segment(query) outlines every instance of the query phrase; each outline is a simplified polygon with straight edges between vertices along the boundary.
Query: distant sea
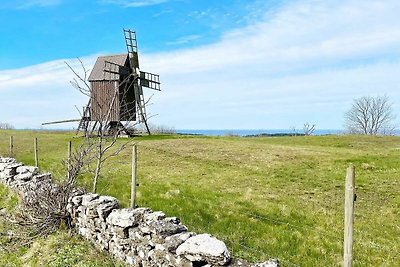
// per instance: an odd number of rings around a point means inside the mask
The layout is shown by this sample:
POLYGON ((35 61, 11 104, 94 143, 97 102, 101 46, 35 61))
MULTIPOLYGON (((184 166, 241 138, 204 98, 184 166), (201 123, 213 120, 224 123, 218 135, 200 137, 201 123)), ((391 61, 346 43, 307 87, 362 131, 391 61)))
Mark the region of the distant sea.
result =
MULTIPOLYGON (((175 131, 179 134, 203 135, 210 136, 230 136, 228 135, 243 136, 257 135, 266 134, 301 134, 304 132, 300 130, 295 131, 287 129, 214 129, 210 130, 204 129, 179 129, 175 131)), ((314 131, 313 135, 332 135, 343 134, 343 130, 331 129, 318 129, 314 131)))

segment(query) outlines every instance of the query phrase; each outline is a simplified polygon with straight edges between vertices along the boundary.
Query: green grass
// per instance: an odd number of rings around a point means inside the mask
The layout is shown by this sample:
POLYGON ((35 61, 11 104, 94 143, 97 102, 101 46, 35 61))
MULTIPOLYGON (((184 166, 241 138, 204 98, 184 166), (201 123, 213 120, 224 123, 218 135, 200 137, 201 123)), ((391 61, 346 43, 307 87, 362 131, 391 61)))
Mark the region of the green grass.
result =
MULTIPOLYGON (((344 183, 346 169, 352 162, 356 167, 356 189, 358 197, 356 204, 354 247, 354 266, 400 266, 400 234, 400 137, 338 136, 282 137, 247 138, 233 137, 167 136, 150 136, 131 139, 138 143, 138 205, 165 211, 167 215, 180 217, 190 230, 197 232, 208 232, 225 241, 235 256, 242 257, 252 261, 259 261, 274 257, 281 259, 283 266, 339 266, 342 262, 343 239, 344 183)), ((72 133, 57 133, 18 131, 0 131, 0 154, 7 154, 9 136, 14 135, 16 159, 33 165, 33 137, 39 137, 39 159, 41 168, 62 176, 61 159, 66 157, 68 140, 73 140, 75 146, 80 142, 80 138, 74 138, 72 133)), ((117 197, 123 206, 128 206, 130 193, 131 148, 110 160, 100 180, 99 193, 117 197)), ((81 184, 89 184, 87 180, 81 184)))

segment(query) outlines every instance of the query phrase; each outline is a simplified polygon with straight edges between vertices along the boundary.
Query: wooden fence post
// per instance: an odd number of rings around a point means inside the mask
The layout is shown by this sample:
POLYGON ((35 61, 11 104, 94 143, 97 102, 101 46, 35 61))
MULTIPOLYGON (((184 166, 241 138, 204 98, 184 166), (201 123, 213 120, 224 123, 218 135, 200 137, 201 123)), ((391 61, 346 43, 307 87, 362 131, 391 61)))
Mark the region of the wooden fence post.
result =
POLYGON ((9 152, 11 158, 13 155, 13 136, 10 136, 9 147, 9 152))
POLYGON ((68 143, 68 157, 67 161, 68 159, 67 166, 67 176, 68 180, 70 179, 71 163, 72 146, 72 142, 70 140, 68 143))
POLYGON ((353 249, 353 242, 354 220, 354 212, 355 190, 355 168, 352 164, 347 170, 345 186, 345 207, 344 230, 344 267, 351 267, 352 265, 353 257, 352 253, 353 249))
POLYGON ((132 152, 132 171, 131 190, 131 208, 135 208, 136 192, 136 186, 137 182, 136 180, 137 162, 137 150, 136 145, 133 145, 132 152))
POLYGON ((35 166, 38 167, 38 146, 37 139, 35 136, 34 141, 34 152, 35 162, 35 166))

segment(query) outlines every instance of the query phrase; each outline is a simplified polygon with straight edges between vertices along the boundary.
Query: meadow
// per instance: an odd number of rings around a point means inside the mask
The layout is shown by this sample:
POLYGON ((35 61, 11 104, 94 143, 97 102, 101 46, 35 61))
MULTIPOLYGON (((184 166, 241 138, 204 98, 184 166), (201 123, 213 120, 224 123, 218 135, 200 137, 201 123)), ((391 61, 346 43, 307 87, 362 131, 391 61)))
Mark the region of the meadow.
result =
MULTIPOLYGON (((400 266, 400 179, 400 137, 358 136, 334 136, 261 137, 253 138, 225 136, 218 137, 168 135, 133 137, 128 141, 136 143, 138 148, 138 205, 164 211, 167 215, 179 217, 191 231, 211 233, 226 243, 233 255, 253 262, 276 258, 280 259, 283 266, 341 266, 343 258, 344 182, 347 167, 353 163, 356 168, 356 184, 357 200, 355 206, 354 266, 400 266)), ((14 157, 26 164, 34 164, 33 149, 33 138, 37 136, 39 144, 39 164, 42 171, 51 171, 57 179, 64 176, 65 170, 60 162, 67 157, 67 143, 71 140, 76 148, 82 140, 70 132, 22 131, 0 131, 0 155, 8 155, 9 135, 14 136, 14 157)), ((131 149, 129 147, 117 156, 110 158, 99 182, 98 193, 117 197, 124 208, 130 204, 131 149)), ((90 180, 87 175, 78 180, 81 185, 90 187, 90 180)), ((30 249, 26 249, 17 255, 24 255, 30 249)), ((121 144, 128 139, 120 139, 121 144)), ((89 245, 85 250, 93 250, 89 245)))

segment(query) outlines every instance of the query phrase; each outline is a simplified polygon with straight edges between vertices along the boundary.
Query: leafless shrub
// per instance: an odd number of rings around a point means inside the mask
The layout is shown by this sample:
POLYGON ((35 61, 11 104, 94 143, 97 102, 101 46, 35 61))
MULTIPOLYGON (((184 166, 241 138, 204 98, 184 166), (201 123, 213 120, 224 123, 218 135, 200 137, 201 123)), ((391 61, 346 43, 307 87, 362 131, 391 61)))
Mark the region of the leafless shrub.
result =
POLYGON ((305 124, 304 122, 303 128, 304 134, 305 136, 309 136, 313 134, 315 130, 315 124, 310 125, 307 121, 305 124))
POLYGON ((131 85, 129 79, 133 79, 129 75, 125 80, 121 82, 122 86, 122 90, 116 90, 110 102, 106 102, 98 103, 92 96, 92 87, 87 83, 88 72, 81 60, 78 59, 82 69, 82 75, 75 70, 67 63, 66 63, 76 77, 71 82, 73 87, 83 94, 89 97, 88 105, 94 106, 98 107, 95 121, 87 121, 87 126, 85 129, 83 142, 75 152, 73 157, 68 164, 68 170, 70 177, 76 178, 84 170, 92 174, 92 192, 96 192, 99 178, 104 165, 109 158, 117 155, 131 143, 130 141, 118 142, 118 138, 122 132, 128 130, 132 125, 133 117, 124 122, 118 122, 119 124, 112 127, 115 123, 111 118, 111 111, 116 99, 120 99, 120 105, 122 110, 128 114, 136 114, 136 106, 123 101, 131 85))
POLYGON ((57 230, 61 225, 65 225, 67 228, 71 228, 71 219, 69 214, 66 209, 69 197, 76 193, 76 189, 68 184, 57 184, 49 182, 50 183, 44 183, 34 192, 30 192, 31 195, 21 203, 21 207, 15 216, 15 222, 25 228, 31 237, 42 236, 46 236, 57 230))
POLYGON ((71 228, 71 218, 66 209, 69 197, 83 192, 83 189, 77 189, 68 181, 58 184, 51 182, 51 180, 44 180, 37 182, 31 182, 24 185, 20 189, 22 197, 18 208, 11 214, 2 214, 0 220, 9 226, 5 232, 0 233, 4 238, 8 239, 9 246, 19 246, 29 244, 40 236, 47 236, 62 227, 71 228))

